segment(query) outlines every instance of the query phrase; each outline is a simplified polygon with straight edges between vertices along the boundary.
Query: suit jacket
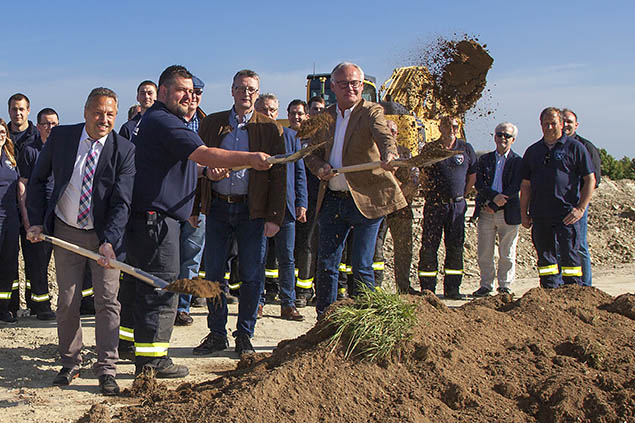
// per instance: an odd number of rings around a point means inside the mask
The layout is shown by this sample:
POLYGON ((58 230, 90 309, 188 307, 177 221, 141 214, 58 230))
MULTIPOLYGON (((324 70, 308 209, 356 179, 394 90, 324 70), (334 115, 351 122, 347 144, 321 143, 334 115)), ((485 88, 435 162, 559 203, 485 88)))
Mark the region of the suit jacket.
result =
MULTIPOLYGON (((342 153, 342 162, 344 166, 382 160, 388 152, 398 155, 395 140, 387 126, 382 107, 378 104, 362 100, 356 105, 351 114, 345 135, 342 153)), ((380 168, 369 171, 346 173, 345 177, 353 199, 357 207, 366 218, 372 219, 386 215, 407 206, 407 202, 394 175, 380 168)), ((333 142, 305 158, 305 163, 316 176, 319 168, 329 160, 333 142)), ((337 103, 328 107, 325 113, 330 113, 333 118, 333 123, 329 129, 328 138, 332 141, 334 137, 337 108, 337 103)), ((316 208, 319 209, 327 188, 327 184, 321 183, 316 208)))
MULTIPOLYGON (((287 189, 287 204, 286 211, 295 221, 296 217, 296 207, 308 208, 307 187, 305 166, 303 160, 287 163, 287 189)), ((283 132, 285 143, 285 148, 287 153, 296 152, 302 148, 300 140, 296 136, 296 131, 292 129, 284 127, 283 132)))
MULTIPOLYGON (((521 179, 521 168, 522 158, 517 154, 510 150, 503 169, 502 182, 503 189, 502 194, 507 195, 509 197, 504 207, 504 212, 505 222, 510 225, 517 225, 521 223, 519 194, 521 179)), ((477 176, 475 186, 477 193, 476 205, 473 217, 478 217, 482 206, 487 205, 495 211, 499 211, 499 207, 493 202, 494 197, 499 193, 491 188, 494 179, 496 168, 496 155, 494 150, 481 156, 477 164, 477 176)))
MULTIPOLYGON (((250 218, 261 218, 279 225, 283 222, 286 205, 286 166, 277 165, 266 171, 249 170, 248 202, 250 218)), ((282 134, 282 129, 275 121, 255 111, 246 126, 248 134, 250 152, 264 152, 271 155, 285 154, 285 144, 282 134)), ((201 121, 199 131, 200 137, 208 147, 219 147, 223 139, 232 129, 229 123, 230 110, 208 115, 201 121)), ((203 213, 207 213, 211 198, 212 182, 206 178, 199 178, 196 193, 193 215, 198 215, 199 207, 203 213)))
MULTIPOLYGON (((118 256, 123 252, 123 233, 129 217, 135 173, 134 146, 130 141, 114 132, 110 132, 99 157, 93 181, 91 205, 95 230, 101 243, 109 242, 118 256)), ((54 127, 38 158, 27 187, 27 206, 30 223, 34 225, 43 225, 45 233, 52 234, 54 230, 55 206, 70 181, 84 124, 77 124, 54 127), (50 201, 46 201, 46 183, 50 174, 54 175, 54 186, 50 201)))

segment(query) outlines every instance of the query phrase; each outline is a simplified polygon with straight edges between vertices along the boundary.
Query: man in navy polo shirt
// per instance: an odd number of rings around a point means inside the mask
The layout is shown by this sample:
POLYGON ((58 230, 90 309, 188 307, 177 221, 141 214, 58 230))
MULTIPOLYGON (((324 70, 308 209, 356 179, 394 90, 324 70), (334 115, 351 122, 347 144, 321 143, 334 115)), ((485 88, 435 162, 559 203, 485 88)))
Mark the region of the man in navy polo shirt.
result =
POLYGON ((119 134, 127 138, 132 141, 136 134, 136 129, 141 118, 149 108, 153 105, 157 98, 157 86, 153 81, 145 80, 140 83, 137 89, 137 96, 136 98, 139 103, 140 111, 125 123, 124 123, 120 129, 119 134))
POLYGON ((521 170, 521 196, 520 201, 522 225, 526 228, 532 228, 532 239, 537 252, 540 284, 543 288, 555 288, 564 283, 581 285, 582 270, 579 253, 580 233, 580 220, 583 216, 588 205, 595 186, 594 169, 587 151, 583 145, 563 133, 563 120, 562 111, 554 107, 548 107, 541 112, 540 121, 543 133, 543 138, 528 148, 524 155, 521 170))
POLYGON ((457 118, 450 116, 443 116, 440 121, 441 138, 427 145, 461 152, 421 171, 425 202, 423 222, 422 243, 418 271, 421 288, 435 292, 438 272, 438 262, 437 253, 443 231, 445 232, 444 297, 457 300, 466 299, 459 291, 463 273, 463 250, 465 234, 464 220, 467 207, 465 196, 472 188, 476 180, 476 171, 477 157, 471 145, 457 136, 460 126, 457 118))
MULTIPOLYGON (((247 165, 259 170, 268 170, 267 153, 230 151, 204 146, 199 136, 188 128, 183 118, 187 113, 193 94, 192 74, 183 66, 173 65, 164 70, 159 79, 158 99, 146 113, 140 123, 135 141, 137 147, 136 164, 137 171, 131 208, 132 213, 127 230, 127 262, 169 282, 177 279, 179 272, 179 247, 180 223, 190 217, 198 175, 201 171, 196 164, 213 167, 234 167, 247 165)), ((140 373, 146 368, 153 369, 157 378, 176 378, 186 376, 189 372, 186 366, 175 365, 168 356, 168 347, 175 319, 178 295, 162 290, 157 290, 143 282, 137 280, 134 287, 134 329, 130 334, 134 338, 136 374, 140 373)))

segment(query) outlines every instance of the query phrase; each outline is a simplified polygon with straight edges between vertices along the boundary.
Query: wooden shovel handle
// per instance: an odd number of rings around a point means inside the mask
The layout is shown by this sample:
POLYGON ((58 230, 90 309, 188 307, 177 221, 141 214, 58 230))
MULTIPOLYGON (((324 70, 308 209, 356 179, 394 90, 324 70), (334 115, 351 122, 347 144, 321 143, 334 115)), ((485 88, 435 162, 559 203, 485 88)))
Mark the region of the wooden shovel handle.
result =
MULTIPOLYGON (((112 267, 123 272, 131 275, 157 288, 165 288, 168 284, 168 283, 146 272, 122 262, 112 259, 109 262, 112 267)), ((39 238, 52 244, 90 259, 97 261, 102 257, 99 254, 58 238, 49 235, 41 234, 39 238)))

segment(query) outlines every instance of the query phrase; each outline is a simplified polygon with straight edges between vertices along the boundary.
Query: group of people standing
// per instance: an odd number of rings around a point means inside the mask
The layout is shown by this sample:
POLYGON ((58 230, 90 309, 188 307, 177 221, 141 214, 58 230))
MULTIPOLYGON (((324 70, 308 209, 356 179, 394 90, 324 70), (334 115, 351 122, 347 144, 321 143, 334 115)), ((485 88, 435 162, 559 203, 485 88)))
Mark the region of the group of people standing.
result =
MULTIPOLYGON (((118 96, 109 88, 96 88, 89 94, 84 109, 84 124, 58 126, 57 113, 47 108, 38 114, 39 135, 27 143, 13 133, 33 126, 19 120, 9 100, 11 124, 0 123, 0 199, 0 258, 0 319, 6 323, 15 322, 12 291, 17 279, 18 222, 22 219, 27 248, 44 248, 40 234, 50 234, 100 254, 98 263, 54 246, 59 291, 57 321, 62 368, 52 383, 65 386, 79 375, 82 344, 80 310, 86 272, 90 271, 95 307, 97 358, 94 368, 104 395, 117 395, 116 360, 125 359, 135 361, 135 375, 150 369, 158 378, 179 378, 189 374, 187 367, 173 363, 168 353, 173 326, 191 324, 190 297, 158 289, 112 268, 110 260, 119 259, 167 281, 194 277, 203 271, 207 280, 219 281, 224 289, 220 299, 207 301, 209 334, 192 352, 196 355, 211 355, 229 348, 227 326, 229 287, 239 291, 238 321, 233 335, 236 353, 243 355, 255 353, 251 340, 265 300, 265 266, 268 250, 276 259, 280 318, 297 321, 305 319, 298 310, 314 299, 319 320, 338 297, 342 254, 345 249, 350 265, 349 292, 354 296, 361 287, 375 290, 376 250, 388 227, 405 246, 395 255, 398 292, 413 293, 409 276, 412 253, 412 213, 405 214, 421 184, 425 202, 419 272, 420 287, 435 292, 438 272, 437 249, 445 232, 444 296, 454 299, 465 298, 459 291, 463 272, 463 249, 466 196, 476 184, 481 286, 474 296, 490 295, 495 275, 493 253, 496 234, 500 237, 499 292, 511 293, 518 224, 532 228, 542 287, 554 287, 561 283, 580 283, 580 230, 600 166, 593 166, 582 143, 562 133, 568 113, 550 107, 540 115, 544 138, 528 149, 523 160, 510 150, 518 131, 512 123, 499 124, 495 132, 496 151, 478 158, 470 144, 458 138, 460 120, 449 115, 440 119, 441 138, 428 145, 457 151, 452 157, 422 170, 419 182, 417 169, 397 170, 390 162, 410 153, 396 144, 397 126, 385 118, 382 106, 362 99, 364 73, 358 65, 343 61, 332 70, 331 87, 338 102, 326 108, 323 99, 293 100, 287 108, 290 127, 285 129, 277 122, 279 103, 274 94, 260 94, 260 75, 247 69, 235 73, 230 89, 234 102, 229 110, 207 115, 199 107, 205 84, 181 65, 165 68, 157 83, 143 80, 136 91, 140 109, 117 133, 112 130, 118 110, 118 96), (309 115, 329 113, 333 120, 325 130, 331 141, 300 161, 272 167, 268 158, 304 148, 296 133, 309 115), (366 162, 382 162, 376 170, 352 173, 337 172, 338 168, 366 162), (16 157, 28 156, 30 165, 23 170, 16 157), (232 259, 239 264, 232 278, 232 259)), ((43 298, 31 279, 32 299, 43 298)), ((55 313, 40 303, 36 313, 55 313)), ((41 266, 47 266, 49 256, 43 255, 41 266)))

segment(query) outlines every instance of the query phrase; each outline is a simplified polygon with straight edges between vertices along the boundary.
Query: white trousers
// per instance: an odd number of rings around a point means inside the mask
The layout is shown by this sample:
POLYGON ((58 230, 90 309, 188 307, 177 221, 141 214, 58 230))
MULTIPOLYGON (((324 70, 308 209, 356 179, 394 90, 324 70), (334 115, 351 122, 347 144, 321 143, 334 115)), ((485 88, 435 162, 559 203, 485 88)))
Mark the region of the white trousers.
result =
POLYGON ((520 225, 509 225, 505 222, 503 209, 492 214, 482 211, 479 216, 478 221, 478 261, 481 279, 480 286, 489 290, 493 290, 495 277, 498 276, 498 288, 510 288, 511 284, 515 278, 515 270, 516 248, 520 225), (497 235, 499 244, 498 251, 499 259, 497 273, 494 257, 496 239, 497 235))

